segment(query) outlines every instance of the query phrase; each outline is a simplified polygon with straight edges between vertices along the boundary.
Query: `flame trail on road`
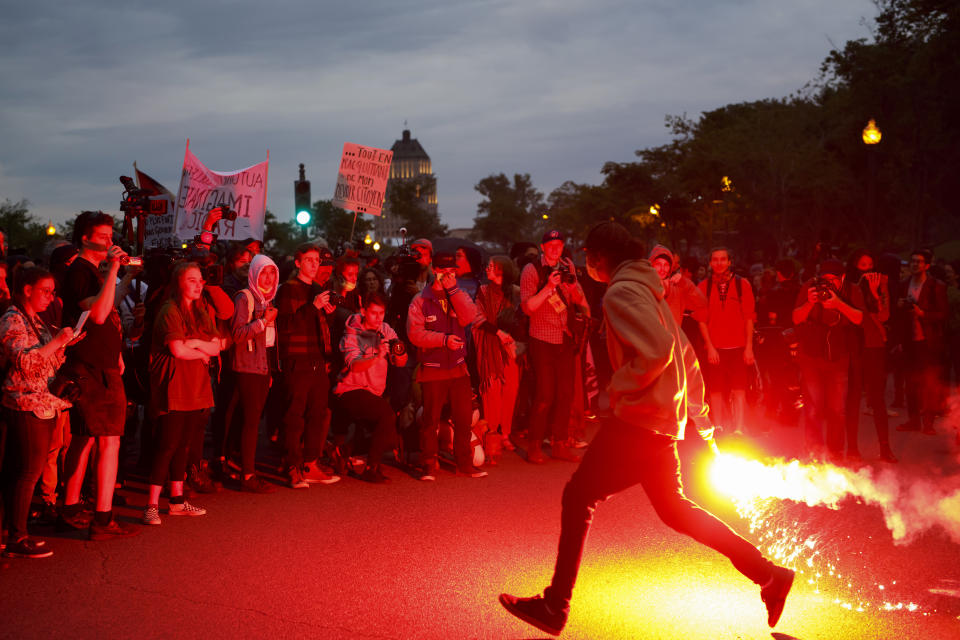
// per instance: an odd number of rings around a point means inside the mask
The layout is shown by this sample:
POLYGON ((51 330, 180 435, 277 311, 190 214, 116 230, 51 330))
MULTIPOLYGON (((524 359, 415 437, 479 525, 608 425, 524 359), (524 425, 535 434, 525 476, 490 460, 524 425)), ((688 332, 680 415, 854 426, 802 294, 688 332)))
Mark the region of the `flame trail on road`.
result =
POLYGON ((942 527, 954 542, 960 543, 960 479, 903 479, 889 469, 876 472, 867 468, 853 470, 828 464, 801 464, 798 460, 765 462, 721 452, 715 458, 710 470, 711 484, 715 489, 731 498, 739 514, 746 519, 753 534, 758 536, 760 549, 775 561, 797 570, 817 594, 823 587, 846 594, 833 600, 847 610, 917 611, 921 607, 913 601, 899 602, 892 592, 896 590, 896 581, 874 582, 871 590, 863 589, 841 573, 838 556, 828 550, 828 540, 820 534, 800 535, 800 523, 777 514, 776 502, 785 500, 807 505, 838 509, 842 501, 851 499, 879 507, 895 544, 904 545, 921 532, 936 526, 942 527))

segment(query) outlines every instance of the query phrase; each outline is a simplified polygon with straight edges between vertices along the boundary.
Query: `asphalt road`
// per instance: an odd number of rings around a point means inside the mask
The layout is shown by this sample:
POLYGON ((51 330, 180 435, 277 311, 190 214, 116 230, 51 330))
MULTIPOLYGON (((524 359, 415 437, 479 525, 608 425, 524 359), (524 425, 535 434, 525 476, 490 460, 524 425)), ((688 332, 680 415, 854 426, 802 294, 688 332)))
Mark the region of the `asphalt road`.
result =
MULTIPOLYGON (((49 560, 0 560, 0 638, 151 638, 155 637, 373 639, 533 638, 545 636, 508 615, 496 601, 500 591, 528 595, 541 591, 550 577, 559 528, 559 496, 574 464, 555 462, 536 468, 509 453, 486 479, 469 479, 442 472, 436 483, 421 483, 397 469, 388 469, 392 484, 374 487, 351 478, 334 485, 253 497, 227 490, 194 500, 210 512, 198 518, 164 518, 162 526, 145 528, 137 538, 103 542, 57 536, 50 528, 32 527, 56 552, 49 560)), ((777 629, 768 629, 758 588, 737 573, 723 557, 662 526, 640 489, 631 490, 599 506, 588 545, 564 638, 768 638, 787 639, 889 638, 960 639, 960 547, 937 528, 905 546, 894 546, 878 509, 850 503, 836 510, 787 504, 777 506, 775 515, 802 534, 816 531, 839 576, 814 581, 809 573, 799 577, 777 629), (885 599, 919 606, 918 610, 883 611, 880 604, 885 599)), ((958 477, 958 447, 952 435, 896 434, 893 441, 902 461, 895 471, 903 477, 958 477)), ((730 507, 704 490, 693 459, 687 491, 724 515, 739 532, 756 541, 730 507)), ((796 446, 799 430, 783 429, 755 440, 770 451, 784 455, 796 446)), ((877 454, 865 419, 861 436, 866 461, 873 464, 877 454)), ((123 490, 134 506, 145 502, 142 483, 123 490)), ((140 507, 117 509, 122 518, 137 520, 140 507)))

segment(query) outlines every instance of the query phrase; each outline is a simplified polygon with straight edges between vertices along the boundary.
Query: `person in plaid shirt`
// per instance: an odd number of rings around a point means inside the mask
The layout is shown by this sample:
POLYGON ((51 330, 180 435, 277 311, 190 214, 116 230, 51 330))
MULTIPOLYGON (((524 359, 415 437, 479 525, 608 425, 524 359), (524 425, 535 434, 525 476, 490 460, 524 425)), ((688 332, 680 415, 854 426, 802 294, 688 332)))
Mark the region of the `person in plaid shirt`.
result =
POLYGON ((552 436, 551 457, 560 460, 576 462, 580 458, 573 454, 567 442, 569 421, 574 388, 575 355, 574 338, 570 330, 568 314, 572 313, 571 305, 587 307, 583 290, 577 282, 572 261, 563 258, 564 238, 558 230, 552 230, 544 234, 541 243, 542 253, 539 260, 527 265, 521 273, 520 291, 522 310, 530 317, 529 340, 529 352, 535 383, 534 402, 530 412, 530 420, 526 450, 528 462, 538 464, 546 461, 541 447, 549 422, 552 436))

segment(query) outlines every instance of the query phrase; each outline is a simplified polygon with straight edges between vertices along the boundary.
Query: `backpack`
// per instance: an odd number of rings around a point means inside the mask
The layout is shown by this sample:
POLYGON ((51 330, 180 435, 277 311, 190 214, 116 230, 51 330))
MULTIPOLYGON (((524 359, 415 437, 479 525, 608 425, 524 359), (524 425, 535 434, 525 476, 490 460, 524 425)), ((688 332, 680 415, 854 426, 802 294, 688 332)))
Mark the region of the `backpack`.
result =
MULTIPOLYGON (((737 299, 742 311, 742 284, 743 278, 733 273, 733 278, 737 295, 737 299)), ((712 274, 707 278, 706 291, 706 298, 709 306, 710 298, 713 282, 713 277, 712 274)))

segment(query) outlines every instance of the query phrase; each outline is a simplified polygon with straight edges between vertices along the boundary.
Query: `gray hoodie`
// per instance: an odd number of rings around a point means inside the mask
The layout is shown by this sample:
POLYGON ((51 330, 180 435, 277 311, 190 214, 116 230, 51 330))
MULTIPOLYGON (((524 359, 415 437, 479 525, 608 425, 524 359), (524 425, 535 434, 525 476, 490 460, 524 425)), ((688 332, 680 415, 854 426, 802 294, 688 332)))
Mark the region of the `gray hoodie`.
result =
POLYGON ((647 259, 626 261, 617 266, 603 300, 603 309, 607 330, 607 346, 614 372, 608 390, 614 415, 627 423, 683 440, 688 417, 696 418, 701 436, 707 439, 712 435, 712 428, 708 423, 708 408, 704 400, 704 385, 698 362, 689 341, 677 325, 664 298, 664 290, 657 272, 647 259))

